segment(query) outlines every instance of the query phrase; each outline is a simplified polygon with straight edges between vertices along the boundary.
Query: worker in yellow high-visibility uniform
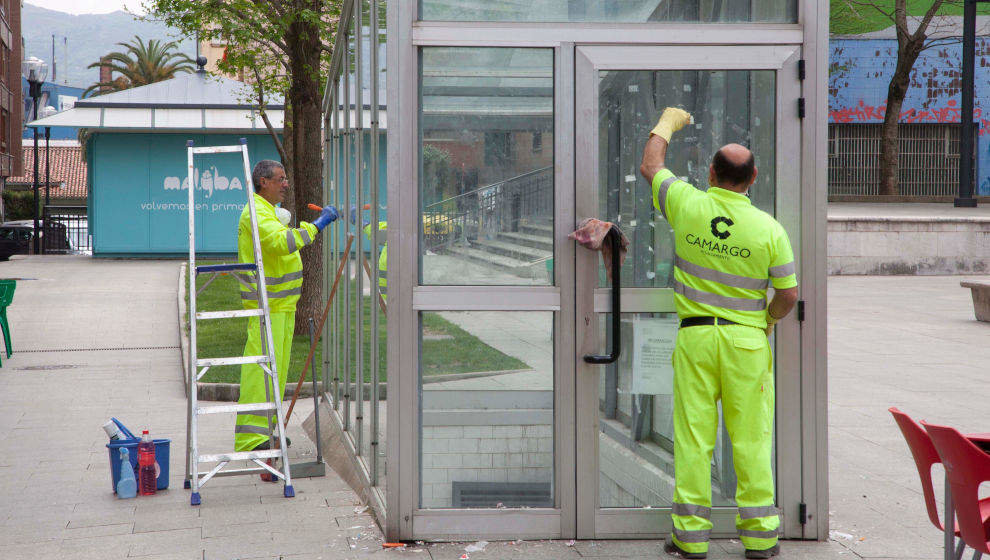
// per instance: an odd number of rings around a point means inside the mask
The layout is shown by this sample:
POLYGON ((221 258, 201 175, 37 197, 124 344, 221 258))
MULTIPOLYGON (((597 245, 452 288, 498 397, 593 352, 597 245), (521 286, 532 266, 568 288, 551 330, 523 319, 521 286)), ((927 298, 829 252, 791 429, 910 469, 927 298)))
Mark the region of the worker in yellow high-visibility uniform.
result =
MULTIPOLYGON (((303 280, 303 268, 299 250, 313 243, 317 234, 339 216, 334 206, 325 206, 314 223, 300 222, 299 228, 291 228, 279 220, 277 205, 281 203, 289 187, 283 165, 271 160, 262 160, 257 163, 251 175, 255 190, 255 204, 269 307, 280 394, 283 395, 290 361, 296 305, 300 297, 303 280)), ((235 450, 240 451, 269 448, 269 420, 265 415, 238 414, 235 427, 235 450)), ((258 364, 244 364, 241 371, 239 404, 266 402, 266 376, 258 364)), ((238 251, 239 263, 255 263, 249 208, 245 206, 238 224, 238 251)), ((251 317, 248 324, 244 356, 255 356, 264 354, 261 338, 260 321, 259 317, 251 317)), ((253 289, 242 285, 240 295, 244 309, 257 309, 259 300, 256 282, 249 282, 253 289)))
MULTIPOLYGON (((378 241, 383 245, 378 260, 378 281, 379 291, 383 300, 387 300, 387 242, 385 241, 387 233, 387 221, 378 221, 378 241)), ((372 224, 367 221, 363 221, 363 234, 370 240, 372 240, 372 224)), ((357 221, 357 208, 352 206, 350 210, 350 222, 355 225, 357 221)))
POLYGON ((737 528, 747 558, 771 558, 779 553, 778 532, 780 521, 775 505, 771 457, 774 404, 774 382, 772 356, 768 338, 775 323, 789 313, 798 297, 793 253, 785 230, 773 217, 753 206, 746 194, 758 175, 752 152, 737 143, 724 146, 712 157, 708 191, 700 191, 665 168, 666 149, 673 133, 690 122, 690 116, 682 109, 666 108, 644 149, 641 173, 652 183, 654 207, 667 219, 675 234, 674 288, 676 309, 681 322, 673 356, 675 494, 672 506, 673 534, 665 545, 666 553, 685 558, 706 558, 711 527, 711 461, 718 428, 718 400, 722 401, 722 414, 732 445, 736 477, 737 528), (772 300, 767 306, 766 291, 769 283, 776 289, 772 300))

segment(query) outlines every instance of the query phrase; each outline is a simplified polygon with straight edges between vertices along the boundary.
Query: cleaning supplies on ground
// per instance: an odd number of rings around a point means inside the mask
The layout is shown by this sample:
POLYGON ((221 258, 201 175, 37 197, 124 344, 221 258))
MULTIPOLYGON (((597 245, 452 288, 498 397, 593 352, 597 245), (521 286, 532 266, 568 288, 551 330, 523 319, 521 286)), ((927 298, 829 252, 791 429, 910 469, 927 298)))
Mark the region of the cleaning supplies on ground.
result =
POLYGON ((121 470, 121 475, 116 487, 117 496, 122 499, 133 498, 137 496, 137 483, 134 475, 134 471, 130 464, 129 452, 127 448, 121 447, 119 451, 121 470))
POLYGON ((155 455, 155 446, 150 437, 148 430, 143 430, 141 441, 138 446, 138 456, 140 487, 140 491, 141 495, 154 495, 156 490, 157 482, 157 477, 155 455))
POLYGON ((107 434, 111 441, 118 441, 124 439, 125 437, 119 426, 115 423, 113 419, 109 419, 103 426, 103 429, 107 434))
MULTIPOLYGON (((140 448, 143 439, 135 435, 121 422, 116 418, 111 418, 110 422, 102 427, 110 439, 106 446, 109 455, 111 488, 113 492, 117 492, 117 486, 125 469, 120 460, 120 450, 126 448, 129 461, 126 463, 135 476, 139 494, 143 494, 140 487, 141 480, 139 468, 140 448)), ((156 490, 166 490, 169 485, 169 471, 170 439, 152 439, 148 436, 153 452, 150 462, 152 466, 152 475, 156 490)))

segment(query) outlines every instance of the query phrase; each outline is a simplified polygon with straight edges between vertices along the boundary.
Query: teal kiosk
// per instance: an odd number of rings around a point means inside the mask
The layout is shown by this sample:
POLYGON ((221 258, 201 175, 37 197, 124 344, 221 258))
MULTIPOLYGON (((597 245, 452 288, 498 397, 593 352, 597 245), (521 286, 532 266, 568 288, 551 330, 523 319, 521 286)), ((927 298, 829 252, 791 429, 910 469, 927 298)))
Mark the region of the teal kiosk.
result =
MULTIPOLYGON (((193 140, 197 146, 233 145, 246 136, 252 162, 262 159, 280 160, 275 144, 255 106, 250 104, 252 90, 241 82, 208 74, 200 67, 199 71, 179 75, 173 79, 78 101, 74 108, 34 122, 27 126, 68 126, 86 129, 84 148, 88 169, 88 216, 94 257, 155 257, 184 256, 188 250, 188 184, 186 140, 193 140)), ((247 183, 238 154, 220 154, 197 159, 196 180, 197 252, 205 256, 224 256, 236 254, 236 224, 244 204, 247 183)), ((276 133, 282 134, 283 100, 271 99, 266 111, 276 133)))

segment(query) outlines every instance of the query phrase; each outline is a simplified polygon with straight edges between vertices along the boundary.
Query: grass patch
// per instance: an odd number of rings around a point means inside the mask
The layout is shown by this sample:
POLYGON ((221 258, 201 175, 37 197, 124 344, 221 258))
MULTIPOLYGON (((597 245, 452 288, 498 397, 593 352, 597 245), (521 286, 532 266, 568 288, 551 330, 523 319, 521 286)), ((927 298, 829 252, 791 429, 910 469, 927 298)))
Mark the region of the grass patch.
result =
MULTIPOLYGON (((441 375, 461 373, 511 370, 528 368, 526 364, 493 348, 436 313, 423 313, 423 325, 429 337, 423 340, 421 358, 424 375, 441 375)), ((243 352, 247 334, 248 318, 199 321, 197 336, 197 353, 200 358, 241 356, 243 352)), ((221 275, 197 296, 198 311, 215 311, 241 309, 238 283, 231 275, 221 275)), ((385 316, 370 297, 363 297, 363 325, 364 381, 371 381, 371 317, 372 307, 379 312, 378 346, 380 366, 379 379, 385 382, 387 341, 385 316)), ((297 382, 309 351, 309 336, 297 334, 293 341, 287 383, 297 382)), ((240 366, 221 366, 211 368, 201 381, 210 382, 240 383, 240 366)), ((349 330, 352 352, 351 360, 353 369, 356 356, 356 325, 352 324, 349 330)), ((322 343, 316 347, 313 362, 318 365, 322 363, 322 343)), ((205 274, 197 278, 197 285, 200 289, 212 276, 205 274)), ((189 332, 188 313, 184 320, 184 328, 189 332)), ((352 298, 356 290, 356 283, 351 281, 352 298)), ((201 265, 218 263, 200 261, 201 265)), ((342 290, 338 290, 338 298, 343 296, 342 290)), ((342 326, 338 336, 344 335, 342 326)), ((188 282, 187 278, 187 302, 188 306, 188 282)))
MULTIPOLYGON (((885 29, 893 25, 892 20, 871 6, 852 3, 845 0, 830 0, 830 20, 829 25, 831 33, 845 35, 861 34, 885 29)), ((932 4, 931 0, 907 0, 908 16, 923 16, 932 4)), ((939 9, 939 14, 961 16, 963 12, 962 2, 957 3, 945 4, 939 9)), ((895 0, 876 0, 871 2, 886 12, 892 13, 895 0)), ((982 3, 977 3, 977 15, 990 15, 990 6, 982 3)))

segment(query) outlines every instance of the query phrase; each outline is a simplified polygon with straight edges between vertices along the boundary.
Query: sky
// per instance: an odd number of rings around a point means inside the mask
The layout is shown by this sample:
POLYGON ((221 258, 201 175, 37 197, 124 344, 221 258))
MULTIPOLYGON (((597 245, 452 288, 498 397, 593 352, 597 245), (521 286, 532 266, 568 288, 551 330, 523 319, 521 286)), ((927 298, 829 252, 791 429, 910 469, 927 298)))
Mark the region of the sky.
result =
POLYGON ((143 0, 25 0, 25 4, 30 4, 48 9, 74 14, 105 13, 127 9, 135 13, 145 13, 141 6, 143 0))

